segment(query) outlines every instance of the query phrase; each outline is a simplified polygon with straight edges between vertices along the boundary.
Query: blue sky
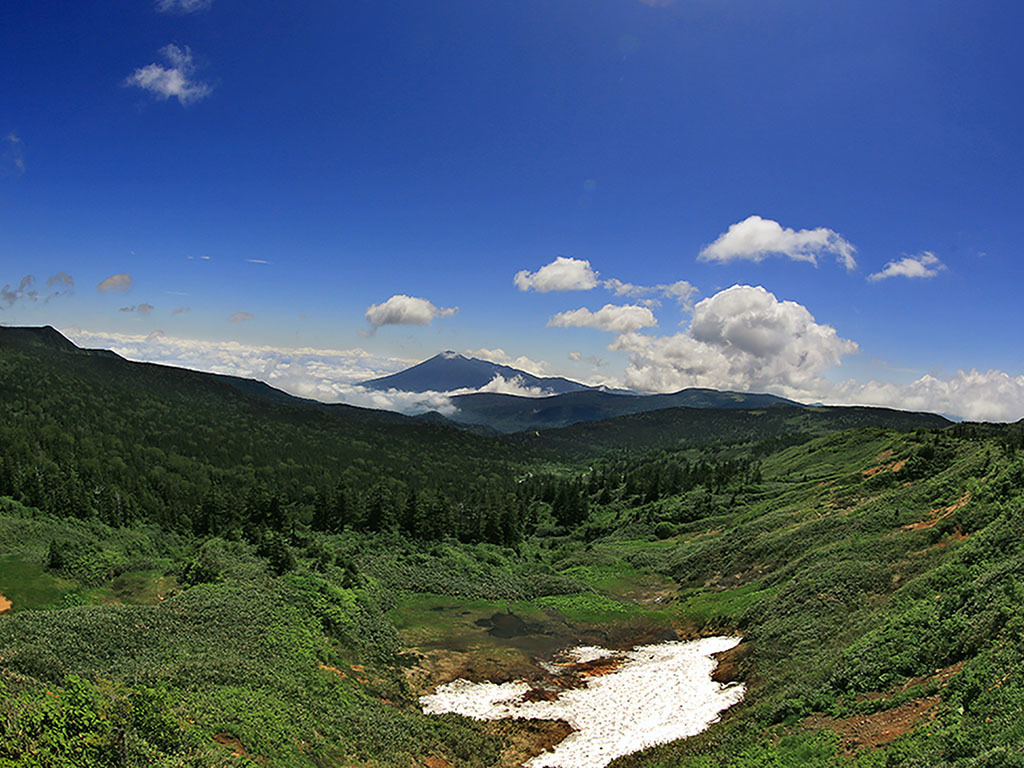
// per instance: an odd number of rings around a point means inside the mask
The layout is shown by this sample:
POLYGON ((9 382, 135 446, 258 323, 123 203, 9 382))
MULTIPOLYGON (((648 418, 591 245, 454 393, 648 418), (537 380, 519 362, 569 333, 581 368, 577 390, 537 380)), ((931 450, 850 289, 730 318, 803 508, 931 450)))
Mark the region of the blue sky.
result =
POLYGON ((51 4, 6 2, 0 32, 0 249, 1 323, 50 324, 143 358, 234 369, 327 397, 346 397, 339 384, 447 349, 478 350, 546 372, 655 390, 695 385, 768 390, 812 400, 917 406, 975 418, 1024 418, 1018 218, 1024 206, 1021 141, 1024 7, 1012 2, 810 2, 709 0, 556 2, 449 2, 231 3, 226 0, 51 4), (343 351, 362 363, 312 373, 285 352, 296 347, 343 351), (316 379, 315 385, 285 377, 275 367, 283 359, 316 379), (653 288, 682 282, 694 288, 682 301, 653 288), (552 280, 513 280, 555 262, 552 280), (262 368, 228 359, 242 347, 262 368), (651 289, 616 293, 622 282, 651 289))

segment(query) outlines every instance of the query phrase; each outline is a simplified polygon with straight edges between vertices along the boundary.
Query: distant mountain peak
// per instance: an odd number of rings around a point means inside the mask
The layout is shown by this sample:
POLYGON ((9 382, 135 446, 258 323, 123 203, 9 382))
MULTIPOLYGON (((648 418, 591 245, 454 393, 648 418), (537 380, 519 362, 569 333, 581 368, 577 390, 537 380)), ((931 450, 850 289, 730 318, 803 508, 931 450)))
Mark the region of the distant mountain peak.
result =
POLYGON ((586 385, 561 377, 540 377, 512 367, 463 355, 452 350, 445 351, 398 373, 361 382, 362 386, 377 390, 395 389, 410 392, 449 392, 457 390, 473 390, 483 388, 498 376, 507 381, 514 381, 521 386, 539 390, 546 394, 552 395, 591 389, 586 385))

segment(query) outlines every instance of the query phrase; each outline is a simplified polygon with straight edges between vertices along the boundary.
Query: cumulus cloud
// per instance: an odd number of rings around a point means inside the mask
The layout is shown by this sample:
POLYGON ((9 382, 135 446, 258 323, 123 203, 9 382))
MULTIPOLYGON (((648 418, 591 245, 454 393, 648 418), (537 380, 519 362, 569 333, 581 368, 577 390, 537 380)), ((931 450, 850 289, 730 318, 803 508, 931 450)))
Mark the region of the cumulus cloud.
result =
POLYGON ((865 384, 849 381, 836 386, 825 398, 831 403, 885 406, 910 410, 935 412, 975 421, 1014 421, 1024 418, 1024 375, 1013 376, 1001 370, 978 371, 973 369, 969 371, 960 370, 949 379, 941 379, 932 375, 926 375, 907 385, 899 385, 887 382, 871 381, 865 384))
POLYGON ((775 392, 797 398, 822 388, 824 371, 840 363, 843 356, 857 351, 856 343, 840 337, 832 327, 817 323, 807 308, 793 301, 781 301, 761 286, 736 285, 696 304, 689 330, 666 337, 652 337, 634 332, 621 335, 609 348, 627 353, 631 357, 625 373, 627 386, 642 391, 668 392, 688 387, 703 387, 775 392))
POLYGON ((159 49, 168 66, 152 63, 138 69, 123 81, 124 86, 142 88, 161 100, 177 98, 180 104, 184 106, 202 99, 212 93, 212 86, 194 79, 195 67, 190 47, 180 48, 172 43, 159 49))
POLYGON ((835 255, 837 261, 849 271, 856 267, 855 247, 836 232, 825 227, 797 230, 782 227, 778 222, 753 215, 742 221, 732 225, 711 244, 705 247, 698 256, 699 260, 712 262, 727 263, 737 260, 747 260, 759 262, 772 255, 783 255, 795 261, 805 261, 817 265, 818 256, 827 253, 835 255))
POLYGON ((657 320, 649 308, 636 305, 616 305, 608 304, 595 312, 584 308, 558 313, 550 318, 547 325, 557 327, 590 327, 605 331, 617 333, 630 333, 646 327, 657 326, 657 320))
POLYGON ((894 277, 919 278, 928 278, 935 277, 938 273, 947 268, 933 252, 925 251, 915 256, 907 256, 898 260, 891 261, 880 271, 867 276, 868 281, 875 282, 894 277))
POLYGON ((157 10, 162 13, 177 14, 183 15, 192 13, 196 13, 208 9, 212 4, 212 0, 156 0, 156 6, 157 10))
MULTIPOLYGON (((603 282, 604 287, 618 296, 626 296, 632 298, 638 298, 655 294, 677 301, 686 311, 692 310, 693 299, 699 290, 687 281, 682 280, 669 284, 660 284, 652 286, 635 285, 612 278, 603 282)), ((659 304, 656 300, 649 300, 645 303, 659 304)))
POLYGON ((109 276, 100 282, 97 286, 97 290, 104 293, 115 292, 122 292, 130 290, 135 282, 129 273, 118 273, 109 276))
POLYGON ((230 316, 230 321, 235 323, 239 323, 247 321, 254 319, 254 315, 248 312, 236 312, 230 316))
POLYGON ((404 294, 395 294, 383 303, 371 305, 365 312, 365 317, 371 327, 371 333, 375 332, 379 327, 386 325, 417 325, 422 326, 429 325, 435 317, 448 317, 458 312, 458 307, 446 308, 439 308, 427 299, 409 296, 404 294))
POLYGON ((514 276, 514 284, 521 291, 533 290, 542 293, 555 291, 590 290, 596 287, 598 274, 593 270, 588 260, 559 256, 555 260, 532 273, 523 269, 514 276))
POLYGON ((14 177, 22 175, 26 169, 24 150, 24 144, 21 138, 11 131, 0 142, 0 147, 3 151, 0 155, 0 176, 14 177))

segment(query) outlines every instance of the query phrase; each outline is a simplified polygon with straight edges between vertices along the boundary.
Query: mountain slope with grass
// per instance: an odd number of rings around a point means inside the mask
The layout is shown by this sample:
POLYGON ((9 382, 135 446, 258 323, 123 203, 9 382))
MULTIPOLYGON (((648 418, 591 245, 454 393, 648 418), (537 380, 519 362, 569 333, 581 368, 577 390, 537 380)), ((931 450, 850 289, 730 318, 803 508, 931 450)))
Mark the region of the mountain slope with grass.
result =
POLYGON ((719 659, 718 679, 744 681, 747 697, 702 734, 618 759, 616 767, 725 766, 1020 766, 1024 688, 1024 425, 951 425, 939 417, 874 408, 670 409, 498 440, 451 428, 295 404, 203 374, 131 363, 110 354, 86 352, 41 329, 0 342, 0 708, 0 766, 444 766, 516 766, 567 735, 565 724, 425 716, 416 698, 451 680, 547 680, 541 661, 577 643, 622 648, 664 640, 738 632, 745 641, 719 659))

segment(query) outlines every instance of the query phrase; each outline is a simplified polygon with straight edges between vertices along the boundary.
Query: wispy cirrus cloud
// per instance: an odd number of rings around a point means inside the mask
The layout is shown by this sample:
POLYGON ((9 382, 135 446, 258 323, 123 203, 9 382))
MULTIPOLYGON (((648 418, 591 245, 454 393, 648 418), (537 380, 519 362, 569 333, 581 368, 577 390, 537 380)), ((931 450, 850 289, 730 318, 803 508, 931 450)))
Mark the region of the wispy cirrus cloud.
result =
POLYGON ((234 323, 240 323, 250 321, 254 319, 254 314, 247 312, 236 312, 229 317, 230 321, 234 323))
POLYGON ((888 262, 882 270, 868 276, 867 280, 872 283, 894 277, 902 277, 916 279, 931 278, 937 276, 939 272, 947 268, 936 255, 929 251, 925 251, 915 256, 907 256, 901 259, 888 262))
MULTIPOLYGON (((682 280, 669 284, 660 284, 652 286, 635 285, 613 278, 604 281, 602 286, 617 296, 624 296, 632 298, 638 298, 646 296, 660 296, 674 300, 686 311, 692 310, 694 297, 699 293, 698 289, 686 280, 682 280)), ((661 302, 653 301, 657 305, 661 302)))
POLYGON ((206 10, 212 6, 213 0, 156 0, 156 8, 159 12, 163 13, 183 15, 195 13, 206 10))
POLYGON ((159 50, 167 65, 152 63, 137 69, 123 81, 123 85, 130 87, 138 87, 150 93, 159 100, 177 98, 180 104, 185 106, 207 97, 214 90, 210 85, 195 79, 195 65, 191 49, 187 46, 182 48, 170 43, 159 50))
POLYGON ((133 305, 119 308, 119 312, 130 313, 137 313, 144 316, 148 315, 156 308, 152 305, 147 303, 133 305))
POLYGON ((26 165, 24 147, 24 143, 21 138, 12 131, 7 134, 0 142, 1 151, 0 156, 0 176, 15 177, 20 176, 26 172, 26 165))
POLYGON ((794 261, 803 261, 817 265, 819 255, 831 253, 848 272, 856 268, 855 247, 835 231, 824 227, 796 230, 784 227, 776 221, 753 215, 743 221, 733 224, 712 243, 704 248, 698 256, 698 260, 723 264, 738 260, 761 261, 770 256, 785 256, 794 261))
POLYGON ((0 297, 8 306, 12 306, 18 301, 23 300, 36 301, 39 297, 38 291, 35 288, 35 277, 30 274, 24 276, 19 282, 17 288, 12 288, 11 284, 5 284, 0 290, 0 297))

